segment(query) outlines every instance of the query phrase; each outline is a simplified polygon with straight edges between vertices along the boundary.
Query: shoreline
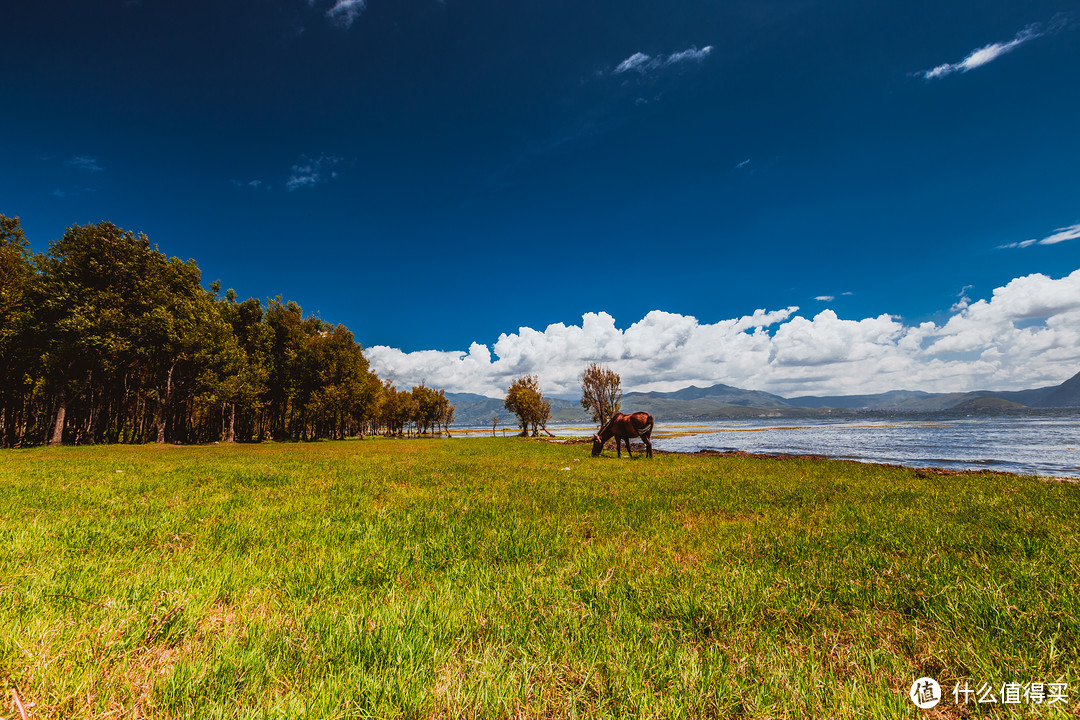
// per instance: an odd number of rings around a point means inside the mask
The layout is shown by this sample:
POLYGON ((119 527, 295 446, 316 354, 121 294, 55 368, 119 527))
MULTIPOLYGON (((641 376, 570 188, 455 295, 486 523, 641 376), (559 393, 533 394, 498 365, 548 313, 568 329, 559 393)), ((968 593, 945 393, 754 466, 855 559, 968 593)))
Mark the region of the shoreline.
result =
MULTIPOLYGON (((955 468, 936 466, 918 466, 868 460, 860 460, 809 453, 757 453, 741 450, 714 450, 705 448, 693 451, 676 451, 660 449, 653 447, 653 454, 692 457, 734 457, 761 460, 797 460, 830 461, 889 468, 912 470, 920 478, 935 476, 940 477, 979 475, 1029 477, 1048 482, 1057 482, 1069 484, 1080 484, 1080 477, 1025 474, 1003 470, 955 468)), ((591 439, 574 437, 558 438, 539 438, 544 442, 555 444, 586 445, 591 444, 591 439)), ((640 443, 635 443, 635 450, 639 445, 644 453, 644 446, 640 443)))

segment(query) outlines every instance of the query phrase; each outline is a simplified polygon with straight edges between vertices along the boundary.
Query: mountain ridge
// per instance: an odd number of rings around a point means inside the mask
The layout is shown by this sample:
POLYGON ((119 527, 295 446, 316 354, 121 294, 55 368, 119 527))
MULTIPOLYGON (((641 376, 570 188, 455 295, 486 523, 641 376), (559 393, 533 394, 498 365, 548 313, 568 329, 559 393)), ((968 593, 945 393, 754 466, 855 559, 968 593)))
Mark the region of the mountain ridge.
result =
MULTIPOLYGON (((823 416, 836 413, 871 411, 920 413, 946 411, 979 412, 1080 407, 1080 372, 1065 381, 1057 385, 1014 391, 996 391, 982 390, 946 393, 900 390, 874 394, 823 396, 799 396, 787 398, 767 392, 743 389, 723 384, 701 387, 693 385, 673 391, 627 392, 622 397, 623 410, 642 410, 670 419, 700 420, 730 418, 823 416)), ((502 400, 472 393, 445 393, 455 407, 456 425, 490 425, 493 416, 498 415, 500 427, 515 427, 516 419, 504 408, 502 400)), ((552 404, 552 422, 592 422, 587 414, 576 401, 557 398, 547 398, 552 404)))
POLYGON ((800 407, 871 410, 883 410, 934 411, 951 409, 971 400, 983 398, 996 398, 1036 409, 1080 407, 1080 372, 1058 385, 1014 391, 1000 391, 982 390, 948 393, 932 393, 902 390, 876 394, 841 396, 803 396, 788 399, 792 404, 800 407))

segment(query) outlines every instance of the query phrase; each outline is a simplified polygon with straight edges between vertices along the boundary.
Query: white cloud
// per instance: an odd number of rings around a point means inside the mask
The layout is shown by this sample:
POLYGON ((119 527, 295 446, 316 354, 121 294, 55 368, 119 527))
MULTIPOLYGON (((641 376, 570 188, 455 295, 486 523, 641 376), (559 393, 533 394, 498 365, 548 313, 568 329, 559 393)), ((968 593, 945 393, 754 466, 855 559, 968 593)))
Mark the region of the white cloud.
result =
MULTIPOLYGON (((333 4, 328 9, 325 14, 333 23, 343 28, 349 28, 352 24, 366 8, 367 0, 332 0, 333 4)), ((308 6, 313 7, 318 3, 325 0, 305 0, 308 6)), ((304 32, 302 28, 298 32, 300 33, 304 32)))
POLYGON ((965 293, 974 286, 969 285, 965 285, 957 295, 958 301, 950 307, 950 313, 957 313, 966 309, 970 306, 971 300, 965 293))
POLYGON ((926 71, 915 73, 929 80, 943 77, 958 72, 966 72, 986 64, 1011 51, 1030 40, 1040 37, 1043 33, 1039 32, 1040 25, 1036 23, 1028 26, 1022 30, 1010 41, 1003 43, 994 43, 975 50, 962 60, 954 63, 945 63, 926 71))
POLYGON ((333 156, 322 155, 314 159, 302 155, 301 162, 292 166, 290 175, 286 182, 286 188, 290 191, 302 188, 311 187, 338 177, 338 173, 332 168, 340 162, 340 158, 333 156))
POLYGON ((72 196, 77 196, 94 193, 96 189, 83 186, 73 186, 66 188, 58 188, 50 192, 52 196, 63 199, 72 196))
MULTIPOLYGON (((235 186, 239 188, 247 188, 258 189, 264 187, 264 182, 260 179, 256 179, 244 182, 233 179, 230 182, 235 186)), ((266 190, 272 189, 270 185, 265 185, 266 190)))
POLYGON ((833 310, 823 310, 810 320, 798 316, 779 327, 773 339, 770 361, 773 365, 803 368, 830 365, 841 365, 886 356, 903 328, 900 323, 887 315, 856 321, 840 320, 833 310))
POLYGON ((1055 244, 1061 242, 1080 238, 1080 223, 1068 227, 1056 229, 1055 233, 1039 241, 1039 244, 1046 245, 1055 244))
POLYGON ((1017 278, 993 292, 991 298, 970 302, 964 290, 949 319, 942 326, 929 321, 913 327, 890 315, 847 321, 828 308, 809 318, 798 314, 798 307, 767 311, 709 324, 692 317, 655 310, 623 330, 609 313, 585 313, 579 325, 551 324, 541 332, 527 327, 500 336, 491 347, 474 342, 467 352, 405 352, 380 345, 366 351, 374 371, 404 387, 419 384, 500 397, 515 377, 536 373, 546 394, 577 393, 581 370, 590 362, 602 362, 621 374, 624 390, 673 390, 693 384, 704 386, 721 383, 786 395, 870 393, 896 389, 951 391, 1024 388, 1060 382, 1080 370, 1080 272, 1058 279, 1039 274, 1017 278))
POLYGON ((1070 240, 1080 239, 1080 223, 1074 225, 1057 229, 1054 233, 1042 239, 1031 239, 998 246, 999 249, 1024 248, 1034 245, 1051 245, 1070 240))
POLYGON ((366 0, 335 0, 334 5, 327 11, 326 15, 339 25, 348 28, 366 7, 366 0))
POLYGON ((653 57, 640 52, 636 52, 618 64, 612 72, 617 75, 630 71, 636 71, 643 74, 659 68, 681 63, 692 62, 702 62, 713 51, 713 46, 709 45, 699 50, 696 46, 664 56, 653 57))
POLYGON ((1006 370, 1020 376, 1033 373, 1037 376, 1048 372, 1050 363, 1065 361, 1061 368, 1069 376, 1075 372, 1080 355, 1080 269, 1065 278, 1054 280, 1044 275, 1036 274, 1014 279, 1004 287, 995 289, 990 300, 979 300, 952 317, 946 324, 927 333, 926 356, 939 357, 957 353, 977 354, 995 362, 995 375, 1003 376, 1006 370))
POLYGON ((692 61, 701 62, 712 52, 713 47, 710 45, 698 50, 695 46, 683 51, 677 52, 669 55, 665 61, 666 65, 692 61))
POLYGON ((105 169, 100 164, 97 158, 86 156, 76 156, 65 162, 65 165, 85 171, 94 173, 101 172, 105 169))
POLYGON ((830 302, 834 300, 836 296, 828 295, 823 295, 819 296, 815 296, 814 300, 821 302, 830 302))
POLYGON ((617 74, 641 68, 646 68, 651 64, 657 62, 641 52, 637 52, 624 60, 615 68, 614 73, 617 74))

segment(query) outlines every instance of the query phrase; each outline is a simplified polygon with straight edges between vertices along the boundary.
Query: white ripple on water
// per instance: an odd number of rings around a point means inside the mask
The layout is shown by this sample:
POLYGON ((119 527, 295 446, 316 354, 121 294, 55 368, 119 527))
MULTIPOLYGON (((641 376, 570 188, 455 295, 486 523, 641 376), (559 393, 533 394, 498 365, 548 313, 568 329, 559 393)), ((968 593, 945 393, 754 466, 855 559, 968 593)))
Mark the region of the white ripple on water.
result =
POLYGON ((759 424, 750 422, 702 424, 667 424, 665 433, 658 433, 653 444, 658 449, 683 452, 694 452, 702 449, 756 453, 809 454, 868 462, 892 463, 916 467, 941 467, 963 469, 993 469, 1027 474, 1080 477, 1080 415, 1069 416, 986 418, 964 418, 935 421, 920 420, 806 424, 759 424))

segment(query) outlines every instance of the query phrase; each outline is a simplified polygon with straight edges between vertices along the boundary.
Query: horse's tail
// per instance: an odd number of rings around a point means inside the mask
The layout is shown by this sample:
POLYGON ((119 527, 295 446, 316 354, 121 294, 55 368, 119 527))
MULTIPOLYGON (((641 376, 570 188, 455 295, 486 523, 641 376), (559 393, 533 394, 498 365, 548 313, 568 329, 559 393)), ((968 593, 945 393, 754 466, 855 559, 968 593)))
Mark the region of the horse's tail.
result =
POLYGON ((650 436, 653 427, 653 423, 651 422, 641 429, 638 433, 640 437, 645 438, 650 436))

